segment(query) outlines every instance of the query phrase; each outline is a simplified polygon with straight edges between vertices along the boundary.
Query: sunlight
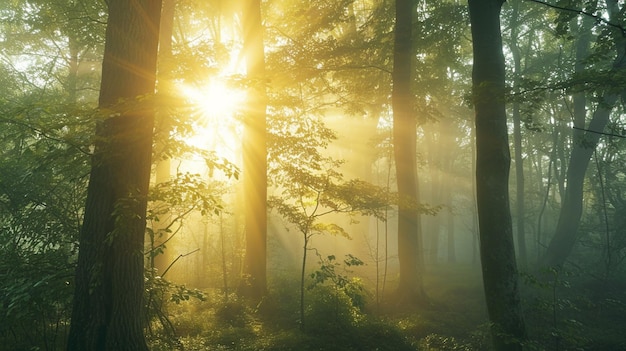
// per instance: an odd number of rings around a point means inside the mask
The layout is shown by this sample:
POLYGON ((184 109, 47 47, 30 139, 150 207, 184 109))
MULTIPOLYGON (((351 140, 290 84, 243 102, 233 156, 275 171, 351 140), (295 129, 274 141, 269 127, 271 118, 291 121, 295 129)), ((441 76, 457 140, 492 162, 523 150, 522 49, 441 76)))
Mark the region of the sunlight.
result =
POLYGON ((234 117, 239 114, 241 106, 245 100, 245 91, 229 85, 224 79, 216 78, 201 86, 193 85, 181 85, 180 90, 199 115, 197 123, 194 127, 194 134, 185 140, 191 146, 207 150, 214 151, 221 157, 229 159, 234 159, 239 148, 240 128, 234 117))
POLYGON ((237 111, 240 105, 244 100, 245 96, 245 92, 230 86, 225 81, 216 79, 200 87, 185 85, 181 87, 183 93, 193 104, 197 106, 206 118, 215 120, 232 117, 237 111))

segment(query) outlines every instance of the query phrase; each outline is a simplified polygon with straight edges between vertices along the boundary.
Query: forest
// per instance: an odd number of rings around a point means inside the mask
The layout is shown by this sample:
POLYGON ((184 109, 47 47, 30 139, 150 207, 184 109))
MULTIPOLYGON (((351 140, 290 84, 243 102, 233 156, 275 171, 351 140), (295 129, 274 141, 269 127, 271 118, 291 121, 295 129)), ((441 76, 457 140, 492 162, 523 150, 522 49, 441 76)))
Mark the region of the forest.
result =
POLYGON ((0 350, 136 351, 195 350, 379 350, 614 351, 626 349, 626 0, 1 0, 0 13, 0 350))

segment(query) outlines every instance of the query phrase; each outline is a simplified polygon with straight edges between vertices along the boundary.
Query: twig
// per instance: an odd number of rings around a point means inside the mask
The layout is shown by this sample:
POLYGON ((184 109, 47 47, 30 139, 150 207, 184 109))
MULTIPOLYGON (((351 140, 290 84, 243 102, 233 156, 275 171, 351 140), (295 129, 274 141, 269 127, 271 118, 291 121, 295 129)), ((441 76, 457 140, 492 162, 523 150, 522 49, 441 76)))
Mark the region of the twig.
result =
POLYGON ((536 3, 552 8, 559 10, 570 12, 587 16, 592 18, 599 22, 603 23, 609 26, 616 28, 620 30, 622 34, 622 36, 626 36, 626 28, 625 28, 618 24, 613 23, 601 17, 589 12, 579 9, 564 7, 557 5, 552 4, 539 0, 526 0, 528 1, 536 3))
MULTIPOLYGON (((622 138, 626 138, 626 135, 615 134, 613 133, 609 133, 591 130, 574 126, 572 128, 574 129, 583 131, 598 134, 615 137, 622 138)), ((535 0, 530 0, 533 1, 535 0)))
POLYGON ((166 268, 161 276, 162 277, 166 274, 173 265, 181 258, 185 257, 194 253, 200 250, 199 248, 185 254, 181 254, 166 268))

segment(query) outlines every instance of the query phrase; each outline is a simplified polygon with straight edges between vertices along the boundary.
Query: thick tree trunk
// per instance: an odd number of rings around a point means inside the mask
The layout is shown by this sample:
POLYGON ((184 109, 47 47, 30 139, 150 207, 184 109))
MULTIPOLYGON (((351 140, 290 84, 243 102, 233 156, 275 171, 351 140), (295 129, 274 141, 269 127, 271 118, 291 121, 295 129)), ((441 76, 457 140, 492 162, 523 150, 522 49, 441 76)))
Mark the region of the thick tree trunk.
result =
POLYGON ((509 178, 510 157, 505 106, 505 72, 499 16, 503 0, 469 0, 469 6, 474 55, 473 76, 473 99, 476 117, 476 143, 477 159, 476 170, 477 198, 480 238, 480 251, 483 275, 483 281, 489 318, 492 324, 492 338, 496 350, 522 350, 522 345, 526 337, 525 326, 522 317, 510 211, 508 182, 509 178))
POLYGON ((143 256, 147 194, 150 175, 154 111, 137 97, 154 93, 159 21, 162 2, 155 0, 110 0, 99 105, 108 118, 98 126, 95 152, 93 158, 84 219, 80 240, 80 249, 76 273, 74 302, 67 350, 148 350, 144 339, 141 313, 144 275, 143 256), (125 108, 119 108, 119 99, 124 99, 125 108))
POLYGON ((254 299, 259 299, 266 293, 267 255, 266 245, 267 237, 267 157, 266 134, 266 102, 265 69, 263 35, 263 29, 261 19, 261 0, 245 0, 243 6, 244 50, 245 55, 249 88, 248 93, 248 104, 245 112, 243 146, 243 177, 245 198, 244 203, 246 243, 245 270, 246 280, 243 293, 254 299))
POLYGON ((417 303, 424 295, 422 281, 423 260, 421 243, 420 220, 418 209, 418 186, 416 156, 416 119, 412 109, 411 78, 412 37, 411 32, 413 1, 409 0, 396 0, 396 24, 395 31, 392 103, 393 113, 393 136, 397 183, 399 196, 398 235, 398 253, 400 273, 398 290, 401 303, 417 303))

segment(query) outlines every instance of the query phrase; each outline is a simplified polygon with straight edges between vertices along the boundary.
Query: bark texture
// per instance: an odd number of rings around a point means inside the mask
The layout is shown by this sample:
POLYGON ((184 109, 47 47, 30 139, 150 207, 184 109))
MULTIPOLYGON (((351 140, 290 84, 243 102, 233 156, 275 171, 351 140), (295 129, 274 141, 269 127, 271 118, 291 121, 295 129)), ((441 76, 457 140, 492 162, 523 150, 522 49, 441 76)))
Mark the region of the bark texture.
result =
POLYGON ((499 17, 503 0, 469 0, 469 7, 473 45, 474 64, 473 69, 473 99, 475 111, 477 163, 476 168, 477 205, 478 209, 480 240, 480 254, 482 266, 483 280, 489 318, 492 325, 492 337, 495 349, 499 351, 521 350, 526 337, 525 326, 522 316, 510 210, 508 185, 510 164, 510 157, 505 106, 505 70, 499 17))
POLYGON ((144 277, 143 254, 147 197, 150 173, 154 111, 146 102, 136 97, 154 93, 161 0, 108 0, 109 11, 99 105, 106 119, 97 126, 95 151, 93 157, 83 225, 80 237, 80 249, 76 273, 74 302, 67 350, 85 351, 96 350, 147 350, 143 332, 141 315, 144 277))

